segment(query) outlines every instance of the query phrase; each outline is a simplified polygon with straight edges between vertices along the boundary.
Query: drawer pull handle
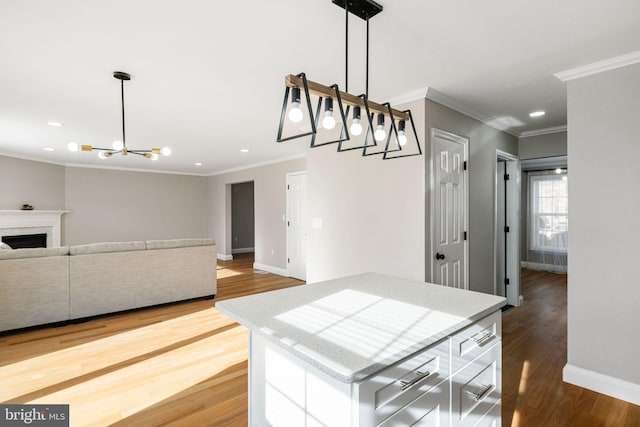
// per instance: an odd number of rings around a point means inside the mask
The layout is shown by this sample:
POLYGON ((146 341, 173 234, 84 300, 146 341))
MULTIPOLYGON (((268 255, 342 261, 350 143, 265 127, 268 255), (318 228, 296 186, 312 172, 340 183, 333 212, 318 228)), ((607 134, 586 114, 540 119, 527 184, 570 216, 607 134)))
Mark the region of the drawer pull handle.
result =
POLYGON ((414 372, 418 375, 416 377, 411 380, 407 381, 408 380, 401 380, 399 381, 401 385, 402 390, 405 390, 411 387, 422 380, 432 375, 432 372, 428 371, 426 372, 416 371, 414 372))
POLYGON ((482 390, 479 392, 475 392, 471 390, 467 390, 466 389, 467 393, 471 394, 476 402, 484 398, 487 393, 493 389, 493 384, 488 384, 490 385, 483 386, 482 390))
POLYGON ((492 332, 488 332, 478 338, 472 338, 472 340, 477 344, 475 345, 481 346, 487 342, 494 337, 493 333, 492 332))

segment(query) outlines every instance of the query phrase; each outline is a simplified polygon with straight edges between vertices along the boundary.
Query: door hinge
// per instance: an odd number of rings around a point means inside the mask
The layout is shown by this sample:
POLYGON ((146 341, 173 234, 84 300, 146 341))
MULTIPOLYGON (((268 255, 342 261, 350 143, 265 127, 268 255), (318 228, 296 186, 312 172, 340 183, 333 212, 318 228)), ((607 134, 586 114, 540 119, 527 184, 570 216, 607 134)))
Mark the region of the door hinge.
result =
POLYGON ((290 263, 290 258, 287 258, 287 263, 290 263))
POLYGON ((463 170, 467 170, 467 161, 464 161, 463 164, 463 170))
POLYGON ((288 183, 287 187, 288 191, 290 189, 290 185, 288 183))
POLYGON ((290 221, 287 221, 287 226, 290 226, 290 221))
POLYGON ((467 240, 467 231, 464 231, 463 234, 463 240, 467 241, 465 240, 467 240))
POLYGON ((507 181, 510 179, 510 175, 509 174, 505 174, 504 176, 504 180, 507 181))
POLYGON ((504 228, 504 232, 507 233, 511 232, 510 231, 510 227, 509 226, 505 226, 504 228))
POLYGON ((504 279, 505 285, 509 285, 510 283, 510 282, 509 278, 506 278, 504 279))

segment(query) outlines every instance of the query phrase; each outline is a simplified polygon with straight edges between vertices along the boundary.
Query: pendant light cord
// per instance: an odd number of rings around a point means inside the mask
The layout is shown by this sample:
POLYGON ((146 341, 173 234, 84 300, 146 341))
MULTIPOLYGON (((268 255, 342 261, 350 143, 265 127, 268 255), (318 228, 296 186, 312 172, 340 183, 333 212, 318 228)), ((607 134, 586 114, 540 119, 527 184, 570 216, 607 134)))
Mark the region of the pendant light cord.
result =
POLYGON ((121 95, 122 115, 122 123, 123 145, 123 149, 126 149, 126 145, 125 126, 125 118, 124 97, 124 80, 121 80, 121 95))
POLYGON ((365 94, 368 100, 369 86, 369 18, 367 15, 366 24, 366 81, 365 94))
POLYGON ((349 47, 348 42, 349 28, 348 24, 349 20, 349 1, 345 0, 345 92, 348 92, 348 51, 349 47))

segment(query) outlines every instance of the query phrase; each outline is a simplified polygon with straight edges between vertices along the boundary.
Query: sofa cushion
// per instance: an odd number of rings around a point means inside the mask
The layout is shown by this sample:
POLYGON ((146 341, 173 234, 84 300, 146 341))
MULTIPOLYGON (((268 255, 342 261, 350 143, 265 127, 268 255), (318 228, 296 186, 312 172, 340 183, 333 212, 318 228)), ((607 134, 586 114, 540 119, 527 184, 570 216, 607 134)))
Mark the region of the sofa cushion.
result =
POLYGON ((215 240, 211 239, 170 239, 168 240, 151 240, 145 242, 146 248, 150 250, 155 249, 162 249, 175 248, 197 246, 204 246, 215 245, 215 240))
POLYGON ((105 242, 72 246, 70 247, 69 252, 70 255, 80 255, 115 252, 134 251, 146 250, 145 243, 141 241, 134 241, 130 242, 105 242))
POLYGON ((0 250, 0 259, 16 259, 33 258, 42 257, 65 256, 69 254, 69 246, 65 246, 61 247, 41 248, 25 248, 10 250, 0 250))
POLYGON ((7 244, 3 242, 0 242, 0 250, 4 249, 7 250, 12 250, 12 247, 7 244))

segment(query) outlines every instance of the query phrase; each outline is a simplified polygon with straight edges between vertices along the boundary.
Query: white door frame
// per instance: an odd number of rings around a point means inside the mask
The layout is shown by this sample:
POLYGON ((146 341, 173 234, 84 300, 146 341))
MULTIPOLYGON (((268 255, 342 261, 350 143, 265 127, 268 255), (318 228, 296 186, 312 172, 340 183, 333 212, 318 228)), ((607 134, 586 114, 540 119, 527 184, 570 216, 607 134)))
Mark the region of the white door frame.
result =
MULTIPOLYGON (((289 239, 290 231, 290 227, 286 225, 286 233, 285 237, 286 241, 286 257, 287 261, 286 266, 287 276, 292 277, 288 260, 290 256, 289 239)), ((289 177, 293 176, 302 175, 307 175, 307 170, 298 171, 286 173, 286 186, 289 182, 289 177)), ((289 221, 288 215, 289 209, 289 193, 285 188, 286 196, 285 211, 286 221, 289 221)), ((303 218, 302 222, 308 226, 307 218, 303 218)), ((306 259, 305 260, 305 273, 307 264, 306 259)), ((305 232, 305 236, 309 233, 305 232)), ((305 278, 300 280, 306 280, 306 276, 305 278)))
POLYGON ((497 294, 498 286, 505 286, 497 283, 497 270, 498 232, 497 228, 498 218, 497 193, 498 189, 497 186, 503 183, 503 178, 499 179, 497 175, 497 170, 496 166, 498 161, 505 161, 505 169, 512 183, 508 188, 506 198, 512 202, 508 204, 508 211, 505 220, 509 227, 509 232, 507 236, 507 245, 509 249, 506 253, 506 259, 507 275, 509 278, 509 287, 507 291, 507 303, 514 306, 520 305, 520 230, 521 218, 520 214, 521 180, 520 162, 518 156, 501 150, 497 149, 494 165, 494 210, 493 214, 494 246, 494 261, 493 265, 494 273, 494 294, 497 294))
POLYGON ((469 289, 469 240, 471 236, 469 232, 469 150, 469 139, 452 133, 435 128, 431 128, 431 132, 430 143, 431 147, 430 154, 431 158, 430 163, 430 247, 428 256, 430 257, 430 273, 429 282, 433 281, 435 267, 434 244, 434 225, 435 211, 434 207, 435 203, 434 197, 435 191, 435 173, 434 162, 436 157, 434 152, 435 148, 433 141, 435 137, 462 144, 464 148, 464 161, 468 165, 463 177, 465 190, 464 201, 464 229, 467 233, 467 238, 464 242, 464 289, 469 289))

